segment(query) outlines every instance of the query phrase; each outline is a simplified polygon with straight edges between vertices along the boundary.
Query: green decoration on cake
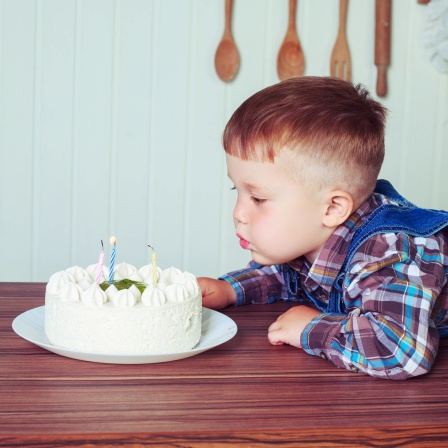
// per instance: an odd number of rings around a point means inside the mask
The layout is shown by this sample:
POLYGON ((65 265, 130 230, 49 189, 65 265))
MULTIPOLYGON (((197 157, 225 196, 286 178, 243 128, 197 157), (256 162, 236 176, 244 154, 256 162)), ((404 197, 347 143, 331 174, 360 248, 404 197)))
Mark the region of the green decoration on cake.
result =
POLYGON ((102 290, 105 291, 110 285, 114 285, 118 290, 128 289, 133 285, 134 285, 139 289, 140 293, 143 293, 147 286, 146 284, 141 282, 135 281, 128 279, 122 279, 124 280, 116 281, 106 281, 102 283, 99 285, 102 290))

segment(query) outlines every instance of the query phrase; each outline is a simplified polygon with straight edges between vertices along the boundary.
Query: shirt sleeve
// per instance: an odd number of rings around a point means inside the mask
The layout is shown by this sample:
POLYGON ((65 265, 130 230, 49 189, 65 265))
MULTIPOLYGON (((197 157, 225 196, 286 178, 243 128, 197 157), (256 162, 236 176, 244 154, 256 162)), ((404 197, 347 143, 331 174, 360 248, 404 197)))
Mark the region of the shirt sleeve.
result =
POLYGON ((366 242, 359 257, 353 261, 343 285, 344 300, 349 315, 320 314, 303 330, 301 342, 304 350, 309 353, 329 360, 338 366, 355 371, 362 371, 372 376, 401 380, 426 373, 430 370, 438 349, 439 335, 434 323, 435 303, 445 282, 443 253, 440 249, 437 238, 414 238, 401 234, 386 234, 375 236, 366 242), (376 245, 374 253, 378 253, 378 245, 384 246, 384 256, 379 258, 369 257, 364 254, 372 253, 370 245, 376 245))
POLYGON ((278 300, 295 300, 294 294, 289 291, 285 284, 282 272, 283 268, 281 265, 264 266, 251 261, 246 269, 231 272, 218 278, 229 282, 236 292, 237 296, 236 305, 272 303, 278 300))

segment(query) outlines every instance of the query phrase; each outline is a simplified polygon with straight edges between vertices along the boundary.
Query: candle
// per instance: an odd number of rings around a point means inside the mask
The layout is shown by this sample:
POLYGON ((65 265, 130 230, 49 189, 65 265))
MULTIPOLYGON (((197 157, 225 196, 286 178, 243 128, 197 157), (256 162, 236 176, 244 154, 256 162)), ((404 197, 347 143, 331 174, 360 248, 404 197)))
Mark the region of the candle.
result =
POLYGON ((104 249, 103 240, 101 240, 102 249, 100 253, 99 259, 97 272, 96 279, 96 283, 99 284, 100 284, 101 277, 102 273, 102 268, 104 260, 104 249))
POLYGON ((152 249, 152 280, 154 287, 157 283, 157 271, 156 258, 156 254, 154 249, 152 246, 148 245, 148 247, 152 249))
POLYGON ((117 241, 115 236, 111 236, 109 242, 110 240, 110 244, 113 244, 113 246, 111 254, 110 267, 109 278, 109 282, 111 282, 113 281, 114 273, 113 274, 115 261, 116 253, 116 241, 117 241))

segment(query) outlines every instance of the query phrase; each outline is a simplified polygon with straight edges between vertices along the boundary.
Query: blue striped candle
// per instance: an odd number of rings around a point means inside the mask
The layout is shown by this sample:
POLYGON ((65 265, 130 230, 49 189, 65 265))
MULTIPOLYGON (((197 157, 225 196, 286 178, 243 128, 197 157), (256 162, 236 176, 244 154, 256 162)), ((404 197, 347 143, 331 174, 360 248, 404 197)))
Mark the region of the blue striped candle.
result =
POLYGON ((116 239, 113 235, 111 238, 110 236, 110 244, 113 244, 113 248, 112 248, 110 264, 109 281, 111 282, 113 281, 114 273, 114 269, 116 253, 116 239))

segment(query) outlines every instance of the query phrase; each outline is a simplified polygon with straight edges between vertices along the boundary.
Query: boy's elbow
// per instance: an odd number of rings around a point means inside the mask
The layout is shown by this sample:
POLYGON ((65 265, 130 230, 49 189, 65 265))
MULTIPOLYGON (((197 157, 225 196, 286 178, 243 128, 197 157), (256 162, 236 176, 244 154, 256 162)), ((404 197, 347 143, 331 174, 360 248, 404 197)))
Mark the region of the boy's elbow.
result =
POLYGON ((399 364, 392 368, 381 371, 373 372, 374 371, 365 372, 373 376, 380 376, 386 379, 389 379, 401 381, 420 376, 426 374, 431 370, 432 364, 427 363, 421 364, 416 364, 413 360, 409 360, 404 364, 399 364))

